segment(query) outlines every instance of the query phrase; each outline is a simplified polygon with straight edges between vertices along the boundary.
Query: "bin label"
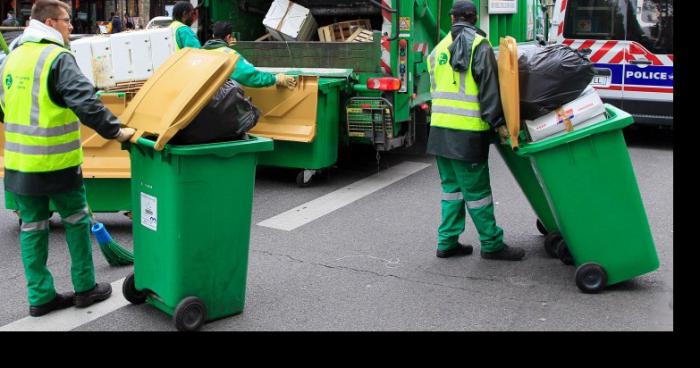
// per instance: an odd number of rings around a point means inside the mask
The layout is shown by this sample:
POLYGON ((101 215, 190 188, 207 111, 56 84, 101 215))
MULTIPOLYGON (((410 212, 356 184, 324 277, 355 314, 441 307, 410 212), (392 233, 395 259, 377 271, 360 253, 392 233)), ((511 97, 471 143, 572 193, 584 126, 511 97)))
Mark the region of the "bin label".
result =
POLYGON ((157 198, 141 192, 141 224, 145 227, 150 229, 157 232, 157 224, 158 220, 157 213, 157 198))

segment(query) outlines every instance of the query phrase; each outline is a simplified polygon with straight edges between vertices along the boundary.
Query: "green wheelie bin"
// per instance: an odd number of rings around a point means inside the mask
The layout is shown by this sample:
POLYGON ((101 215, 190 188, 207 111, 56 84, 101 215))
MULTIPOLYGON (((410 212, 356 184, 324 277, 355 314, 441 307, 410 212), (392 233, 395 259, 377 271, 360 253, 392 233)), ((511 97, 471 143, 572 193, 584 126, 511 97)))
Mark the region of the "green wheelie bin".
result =
POLYGON ((656 270, 660 266, 651 231, 622 129, 633 123, 632 117, 627 113, 606 103, 607 119, 602 122, 537 142, 522 144, 516 154, 530 159, 538 180, 542 187, 563 238, 557 247, 567 247, 577 267, 575 277, 576 283, 580 290, 587 293, 599 292, 606 287, 656 270))
POLYGON ((557 254, 556 246, 562 238, 555 220, 546 198, 544 191, 537 178, 529 158, 518 155, 514 152, 510 145, 497 142, 495 145, 497 150, 511 172, 537 217, 536 226, 539 232, 545 236, 544 243, 545 250, 550 257, 561 258, 565 256, 557 254))
POLYGON ((173 145, 168 143, 179 131, 187 127, 231 75, 237 60, 226 54, 196 49, 185 48, 172 55, 139 90, 120 117, 122 122, 136 131, 126 146, 131 162, 131 202, 133 217, 134 272, 125 278, 122 289, 125 299, 135 304, 147 302, 172 316, 178 330, 195 331, 205 322, 242 312, 244 306, 253 195, 258 152, 273 150, 273 140, 252 135, 240 140, 192 145, 173 145), (186 87, 182 83, 182 75, 188 76, 186 87))
POLYGON ((184 146, 166 145, 162 151, 155 151, 153 141, 141 138, 129 147, 132 163, 132 187, 134 270, 124 281, 123 292, 126 299, 135 304, 147 302, 173 317, 177 330, 196 330, 205 322, 242 312, 244 307, 254 184, 258 152, 273 150, 273 143, 270 139, 252 136, 247 140, 184 146))

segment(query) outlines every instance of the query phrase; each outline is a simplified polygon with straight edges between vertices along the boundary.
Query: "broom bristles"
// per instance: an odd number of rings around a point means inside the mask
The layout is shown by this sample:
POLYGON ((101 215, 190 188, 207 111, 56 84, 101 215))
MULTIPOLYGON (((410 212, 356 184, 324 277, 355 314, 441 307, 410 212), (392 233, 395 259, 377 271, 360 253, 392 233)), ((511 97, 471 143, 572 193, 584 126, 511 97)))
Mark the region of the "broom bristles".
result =
POLYGON ((134 260, 133 252, 132 253, 113 240, 102 223, 96 222, 91 229, 97 240, 100 249, 107 261, 112 266, 120 266, 133 264, 134 260))

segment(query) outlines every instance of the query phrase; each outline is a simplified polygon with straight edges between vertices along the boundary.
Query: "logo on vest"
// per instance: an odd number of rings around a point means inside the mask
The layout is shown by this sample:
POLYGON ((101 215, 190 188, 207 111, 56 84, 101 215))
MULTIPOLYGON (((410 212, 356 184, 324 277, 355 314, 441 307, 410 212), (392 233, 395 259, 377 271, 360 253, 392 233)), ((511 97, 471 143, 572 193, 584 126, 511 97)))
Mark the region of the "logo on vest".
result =
POLYGON ((8 74, 5 80, 5 85, 7 89, 10 89, 13 83, 13 80, 12 75, 8 74))
POLYGON ((448 55, 444 52, 440 54, 439 57, 438 61, 439 65, 445 65, 448 61, 448 55))

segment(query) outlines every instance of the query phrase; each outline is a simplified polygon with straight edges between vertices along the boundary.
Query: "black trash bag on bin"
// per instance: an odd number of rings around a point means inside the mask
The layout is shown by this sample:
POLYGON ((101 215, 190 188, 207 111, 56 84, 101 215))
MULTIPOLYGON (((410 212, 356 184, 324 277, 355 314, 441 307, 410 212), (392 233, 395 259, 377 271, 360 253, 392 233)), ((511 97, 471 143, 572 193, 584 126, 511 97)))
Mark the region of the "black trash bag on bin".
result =
POLYGON ((210 143, 236 140, 245 138, 245 133, 255 126, 260 116, 260 110, 252 104, 251 99, 245 96, 244 92, 238 82, 228 79, 189 125, 174 136, 171 143, 180 145, 210 143))
POLYGON ((563 105, 576 99, 590 83, 594 75, 594 66, 587 57, 591 49, 581 50, 574 50, 567 46, 559 44, 529 50, 519 57, 519 77, 521 118, 526 119, 534 119, 550 112, 563 105))

